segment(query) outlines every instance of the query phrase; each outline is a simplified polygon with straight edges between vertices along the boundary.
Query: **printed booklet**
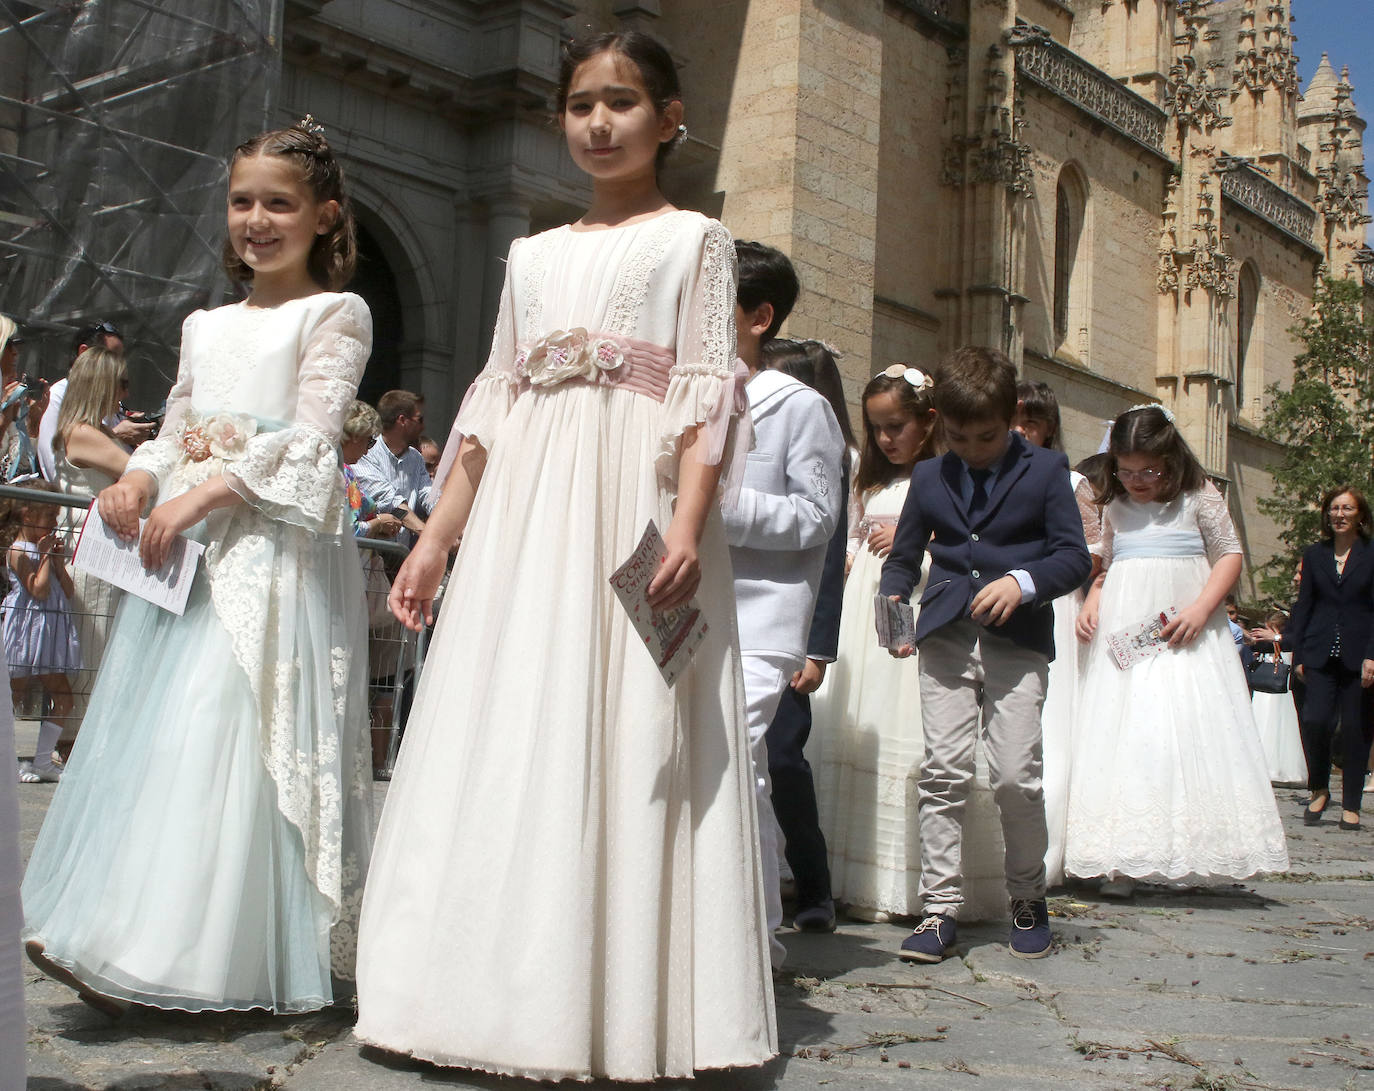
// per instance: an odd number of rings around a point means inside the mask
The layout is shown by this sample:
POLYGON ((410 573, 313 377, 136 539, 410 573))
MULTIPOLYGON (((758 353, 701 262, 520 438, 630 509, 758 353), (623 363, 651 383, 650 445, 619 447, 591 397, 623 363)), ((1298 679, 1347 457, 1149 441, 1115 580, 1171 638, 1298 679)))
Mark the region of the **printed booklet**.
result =
MULTIPOLYGON (((118 537, 101 518, 94 500, 79 535, 72 562, 76 568, 148 601, 179 616, 183 614, 199 559, 205 546, 179 535, 162 567, 155 571, 145 569, 140 558, 138 541, 127 542, 118 537)), ((140 520, 140 532, 145 521, 140 520)))
POLYGON ((1163 629, 1178 612, 1174 606, 1170 607, 1142 621, 1113 633, 1107 637, 1108 648, 1119 669, 1128 669, 1169 649, 1167 642, 1161 635, 1163 629))
POLYGON ((688 664, 708 630, 707 623, 694 598, 668 612, 657 612, 650 608, 647 599, 647 589, 666 552, 666 545, 654 522, 650 520, 633 554, 610 576, 610 582, 668 685, 672 686, 688 664))

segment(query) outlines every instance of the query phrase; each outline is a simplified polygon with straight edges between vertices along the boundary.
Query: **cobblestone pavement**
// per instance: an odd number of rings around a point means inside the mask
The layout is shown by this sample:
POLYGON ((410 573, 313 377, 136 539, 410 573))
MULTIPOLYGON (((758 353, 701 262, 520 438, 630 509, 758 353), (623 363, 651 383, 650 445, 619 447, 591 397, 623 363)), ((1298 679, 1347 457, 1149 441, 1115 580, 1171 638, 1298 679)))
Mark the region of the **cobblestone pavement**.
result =
MULTIPOLYGON (((903 964, 893 956, 905 928, 845 922, 833 937, 784 933, 789 967, 776 978, 781 1056, 764 1070, 705 1074, 694 1083, 659 1083, 702 1091, 891 1088, 1021 1091, 1073 1088, 1246 1089, 1374 1089, 1374 831, 1339 832, 1332 820, 1312 830, 1297 820, 1302 792, 1278 789, 1293 861, 1290 874, 1232 886, 1179 892, 1147 887, 1126 903, 1104 901, 1088 886, 1052 893, 1056 953, 1039 961, 1016 960, 1007 953, 1005 923, 962 928, 961 957, 930 968, 903 964)), ((116 1024, 79 1003, 69 991, 32 971, 27 974, 30 1091, 280 1088, 301 1091, 435 1087, 531 1089, 538 1085, 443 1070, 361 1048, 349 1036, 353 1012, 342 1008, 303 1017, 130 1014, 116 1024)), ((51 786, 20 786, 25 852, 31 846, 52 792, 51 786)), ((20 753, 33 743, 21 724, 20 753)))

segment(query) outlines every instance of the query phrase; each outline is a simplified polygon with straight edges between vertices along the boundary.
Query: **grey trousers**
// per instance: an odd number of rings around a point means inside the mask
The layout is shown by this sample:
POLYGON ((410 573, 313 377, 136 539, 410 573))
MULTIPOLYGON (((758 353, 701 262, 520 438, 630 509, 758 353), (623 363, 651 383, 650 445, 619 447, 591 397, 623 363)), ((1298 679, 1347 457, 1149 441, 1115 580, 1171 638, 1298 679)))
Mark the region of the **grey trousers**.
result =
POLYGON ((922 861, 921 893, 925 911, 957 916, 963 903, 961 859, 963 815, 974 775, 976 738, 981 724, 992 789, 1000 814, 1005 844, 1005 872, 1010 899, 1044 897, 1047 836, 1042 781, 1041 713, 1048 673, 1048 657, 996 636, 970 619, 962 619, 923 638, 918 654, 925 750, 919 785, 919 809, 922 861))

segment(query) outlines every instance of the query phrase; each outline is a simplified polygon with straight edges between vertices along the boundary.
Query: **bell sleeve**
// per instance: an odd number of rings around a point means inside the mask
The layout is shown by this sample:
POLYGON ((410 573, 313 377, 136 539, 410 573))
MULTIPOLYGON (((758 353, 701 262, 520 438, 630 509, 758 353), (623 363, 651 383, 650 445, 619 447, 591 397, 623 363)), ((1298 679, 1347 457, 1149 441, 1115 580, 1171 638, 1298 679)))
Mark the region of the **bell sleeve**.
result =
POLYGON ((698 261, 684 285, 679 301, 675 357, 664 402, 656 467, 661 479, 676 484, 682 434, 691 428, 699 428, 699 457, 704 464, 721 466, 721 489, 726 506, 732 506, 742 480, 746 455, 752 443, 752 425, 744 388, 747 371, 736 356, 735 308, 737 284, 735 248, 730 234, 721 224, 712 220, 705 224, 698 261))
POLYGON ((126 466, 125 475, 136 470, 147 474, 154 482, 153 503, 161 492, 182 455, 182 432, 186 417, 190 409, 192 388, 191 347, 199 318, 204 312, 199 310, 187 316, 183 323, 180 355, 177 378, 166 399, 166 413, 157 437, 142 444, 131 455, 126 466))
POLYGON ((433 494, 435 502, 456 459, 462 440, 469 436, 489 452, 497 429, 509 413, 519 393, 519 379, 516 369, 517 352, 511 270, 516 258, 516 250, 525 240, 515 239, 509 250, 493 339, 487 362, 464 396, 434 475, 433 494))
POLYGON ((343 490, 337 447, 344 420, 371 351, 372 321, 366 304, 356 295, 345 294, 319 318, 314 328, 305 335, 298 379, 297 404, 293 418, 284 429, 257 433, 246 442, 243 457, 225 466, 223 476, 230 488, 263 514, 317 533, 337 533, 342 520, 343 490))

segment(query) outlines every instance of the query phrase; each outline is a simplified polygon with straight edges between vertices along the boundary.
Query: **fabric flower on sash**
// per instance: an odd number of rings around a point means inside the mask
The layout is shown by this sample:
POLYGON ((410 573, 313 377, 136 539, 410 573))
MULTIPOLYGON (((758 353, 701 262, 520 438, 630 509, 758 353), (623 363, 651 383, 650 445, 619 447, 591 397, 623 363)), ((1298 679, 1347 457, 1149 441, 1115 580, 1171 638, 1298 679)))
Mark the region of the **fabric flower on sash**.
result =
POLYGON ((517 364, 518 369, 532 386, 550 386, 572 379, 583 379, 594 382, 605 373, 608 377, 624 365, 624 348, 616 338, 591 336, 586 329, 578 327, 567 331, 555 331, 538 340, 517 364))
POLYGON ((185 425, 182 434, 182 446, 191 462, 200 462, 212 457, 232 461, 242 456, 250 439, 258 433, 258 421, 251 416, 224 412, 204 417, 192 416, 185 425))

